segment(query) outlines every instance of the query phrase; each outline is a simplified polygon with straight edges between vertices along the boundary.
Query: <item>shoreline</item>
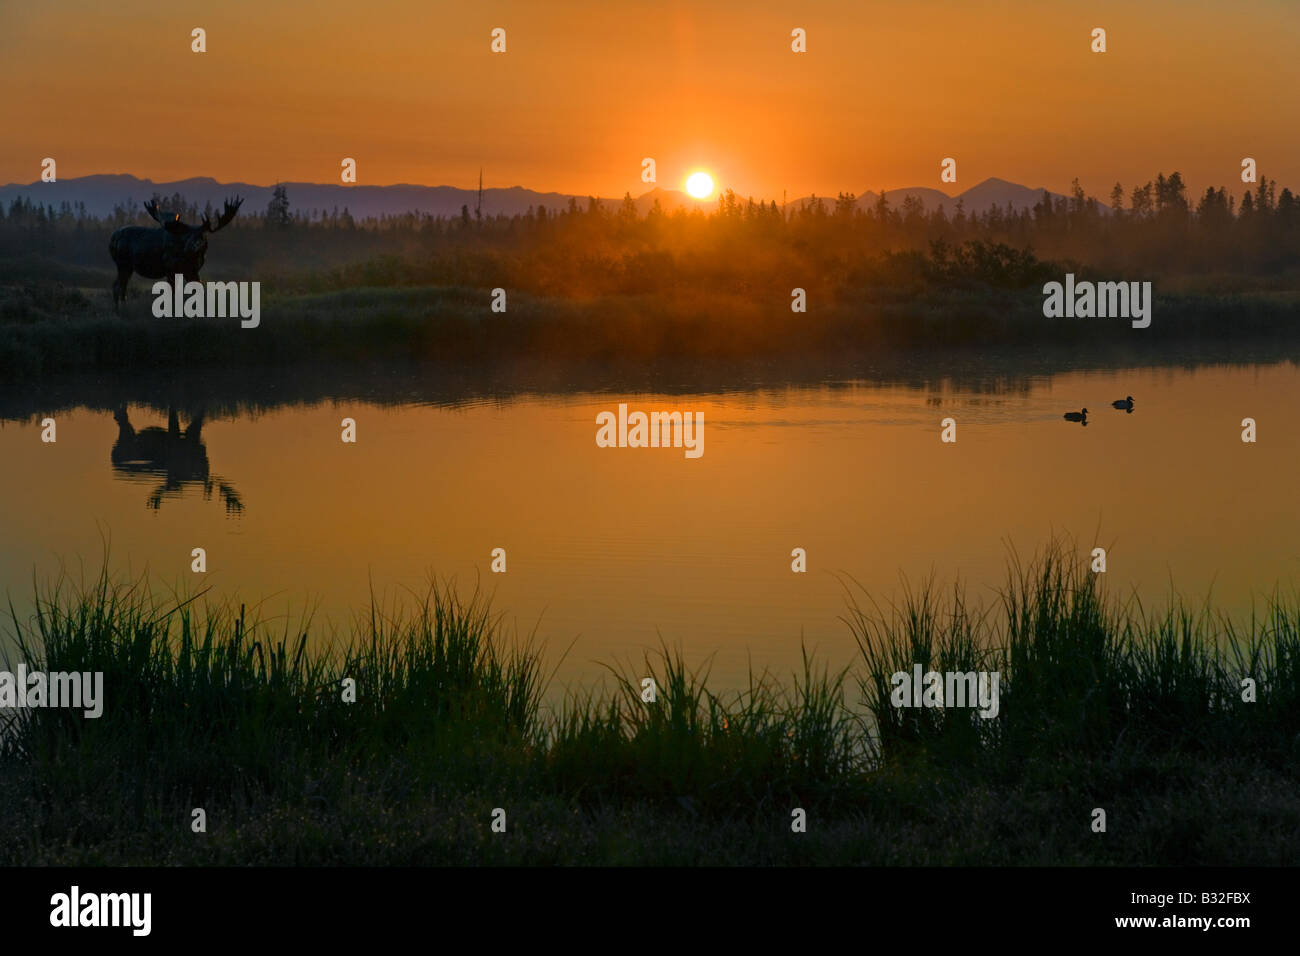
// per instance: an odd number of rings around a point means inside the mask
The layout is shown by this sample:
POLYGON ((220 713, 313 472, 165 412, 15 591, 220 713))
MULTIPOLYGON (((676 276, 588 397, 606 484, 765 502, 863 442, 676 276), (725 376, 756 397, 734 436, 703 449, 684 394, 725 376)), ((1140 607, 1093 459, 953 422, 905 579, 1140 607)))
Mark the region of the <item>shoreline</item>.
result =
MULTIPOLYGON (((1223 339, 1140 340, 1144 330, 1111 340, 1076 344, 1015 342, 937 347, 848 348, 783 355, 726 356, 582 357, 558 360, 550 356, 503 353, 466 360, 434 355, 422 359, 400 352, 389 355, 301 357, 278 364, 253 364, 246 351, 217 365, 176 366, 138 365, 57 369, 37 377, 9 376, 0 383, 0 420, 26 420, 37 414, 82 406, 111 411, 123 402, 165 408, 174 403, 262 409, 335 400, 364 400, 386 405, 425 403, 452 405, 484 399, 505 400, 535 395, 589 394, 720 394, 853 383, 924 388, 945 382, 979 394, 1026 390, 1036 381, 1060 374, 1160 367, 1179 368, 1300 363, 1300 335, 1239 336, 1223 339)), ((114 336, 134 335, 131 326, 114 329, 114 336)))
POLYGON ((239 367, 286 368, 318 362, 441 362, 485 368, 514 361, 551 363, 556 370, 593 363, 818 361, 850 353, 877 355, 905 351, 943 356, 946 352, 1008 347, 1148 353, 1190 345, 1228 349, 1271 344, 1292 355, 1300 354, 1300 337, 1293 322, 1300 308, 1287 294, 1156 296, 1150 328, 1132 329, 1128 321, 1105 319, 1045 319, 1037 290, 938 290, 914 296, 891 294, 853 304, 831 302, 804 313, 791 312, 787 303, 746 298, 726 292, 705 297, 619 296, 578 300, 512 295, 507 313, 492 312, 490 291, 457 287, 379 287, 292 296, 265 295, 260 326, 244 329, 236 319, 153 319, 146 301, 134 296, 121 317, 97 308, 77 290, 52 298, 47 310, 11 297, 27 295, 10 286, 0 292, 12 298, 0 321, 0 370, 10 381, 36 383, 64 373, 239 367))

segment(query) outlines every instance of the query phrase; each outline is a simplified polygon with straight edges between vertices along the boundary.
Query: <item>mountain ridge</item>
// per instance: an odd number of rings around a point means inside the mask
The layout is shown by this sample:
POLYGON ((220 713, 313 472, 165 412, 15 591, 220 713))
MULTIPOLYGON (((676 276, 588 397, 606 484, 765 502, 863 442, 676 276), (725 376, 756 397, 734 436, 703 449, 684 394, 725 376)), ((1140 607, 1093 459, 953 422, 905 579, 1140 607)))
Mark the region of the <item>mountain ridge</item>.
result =
MULTIPOLYGON (((121 173, 101 173, 49 182, 0 185, 0 202, 6 206, 20 197, 56 208, 64 202, 85 204, 88 213, 100 217, 110 215, 118 205, 137 208, 156 193, 165 197, 179 192, 186 200, 202 207, 206 202, 217 208, 235 192, 245 197, 248 211, 262 211, 269 202, 274 187, 238 182, 224 183, 206 175, 162 182, 121 173)), ((292 210, 329 214, 333 209, 346 210, 356 219, 420 212, 450 218, 461 215, 464 206, 473 214, 479 191, 446 185, 433 186, 417 184, 366 185, 283 182, 292 210)), ((993 207, 1031 208, 1045 192, 992 176, 955 196, 926 186, 884 191, 891 207, 897 209, 908 196, 916 197, 929 212, 942 203, 951 217, 960 199, 967 214, 979 214, 993 207)), ((483 188, 483 214, 489 216, 522 214, 541 205, 553 210, 567 208, 571 200, 586 209, 590 197, 574 194, 538 191, 519 185, 483 188)), ((639 215, 644 216, 658 199, 665 213, 684 207, 711 211, 718 200, 695 201, 683 192, 657 186, 633 198, 639 215)), ((855 197, 859 208, 873 208, 880 194, 869 190, 855 197)), ((622 199, 596 197, 605 209, 619 209, 622 199)), ((811 196, 788 201, 785 208, 797 208, 813 200, 811 196)), ((821 197, 830 206, 834 197, 821 197)), ((1047 191, 1055 199, 1063 196, 1047 191)))
MULTIPOLYGON (((954 213, 957 204, 960 200, 967 215, 984 213, 995 205, 1001 208, 1030 209, 1041 200, 1044 193, 1048 193, 1054 200, 1069 198, 1041 187, 1031 188, 997 177, 990 177, 963 191, 952 194, 930 187, 913 186, 883 191, 891 208, 897 211, 908 196, 919 199, 926 211, 933 211, 941 203, 950 218, 954 213)), ((856 196, 856 203, 859 208, 866 209, 874 208, 880 196, 879 192, 868 190, 856 196)), ((787 206, 799 207, 812 201, 813 197, 809 196, 790 201, 787 206)), ((835 197, 820 197, 829 207, 835 203, 835 197)))

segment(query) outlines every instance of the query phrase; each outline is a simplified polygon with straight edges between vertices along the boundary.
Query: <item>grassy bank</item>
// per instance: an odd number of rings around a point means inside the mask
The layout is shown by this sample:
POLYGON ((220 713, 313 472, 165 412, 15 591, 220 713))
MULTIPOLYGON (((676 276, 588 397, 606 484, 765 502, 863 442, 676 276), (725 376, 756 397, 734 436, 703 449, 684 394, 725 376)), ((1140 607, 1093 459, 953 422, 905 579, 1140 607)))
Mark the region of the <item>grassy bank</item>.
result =
POLYGON ((1026 565, 1012 563, 1000 603, 982 608, 927 586, 884 609, 853 593, 845 619, 863 650, 858 664, 833 673, 811 661, 789 682, 755 674, 744 692, 717 694, 670 649, 618 677, 613 694, 569 697, 558 709, 546 706, 546 667, 538 647, 508 640, 483 599, 437 585, 418 607, 371 610, 358 618, 347 644, 317 651, 304 630, 248 620, 244 611, 177 601, 105 576, 88 588, 58 586, 41 593, 33 620, 13 620, 28 669, 104 672, 104 714, 91 721, 68 709, 8 712, 0 763, 0 864, 41 863, 984 863, 1295 864, 1300 848, 1300 601, 1280 599, 1247 625, 1180 604, 1157 615, 1107 597, 1075 556, 1053 547, 1026 565), (974 709, 896 709, 889 676, 918 662, 927 669, 999 672, 999 716, 982 719, 974 709), (658 701, 643 702, 641 677, 656 678, 658 701), (807 811, 807 833, 790 832, 794 807, 807 811), (190 830, 195 806, 207 813, 207 833, 190 830), (1105 834, 1089 829, 1097 806, 1108 813, 1105 834), (491 832, 492 810, 507 813, 507 833, 491 832), (1258 700, 1242 701, 1244 677, 1257 681, 1258 700))
POLYGON ((111 313, 106 291, 46 282, 0 288, 0 377, 23 381, 85 371, 285 366, 307 362, 393 360, 488 362, 515 358, 568 364, 618 360, 783 358, 888 349, 1040 344, 1045 346, 1144 347, 1180 341, 1294 337, 1295 298, 1282 293, 1186 293, 1156 297, 1151 328, 1136 331, 1123 319, 1044 320, 1041 291, 1035 288, 898 286, 850 296, 808 288, 808 312, 791 312, 789 290, 768 294, 721 289, 671 290, 655 294, 562 298, 509 292, 506 313, 491 312, 492 290, 466 287, 380 287, 285 295, 264 290, 259 327, 242 329, 238 319, 159 319, 152 316, 148 296, 135 295, 121 317, 111 313))

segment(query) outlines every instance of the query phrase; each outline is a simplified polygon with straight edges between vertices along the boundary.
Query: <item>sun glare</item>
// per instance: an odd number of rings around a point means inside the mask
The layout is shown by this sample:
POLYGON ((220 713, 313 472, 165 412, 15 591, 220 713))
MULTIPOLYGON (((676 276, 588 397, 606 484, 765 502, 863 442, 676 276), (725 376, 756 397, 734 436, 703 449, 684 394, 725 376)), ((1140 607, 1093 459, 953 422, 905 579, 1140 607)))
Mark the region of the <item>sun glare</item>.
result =
POLYGON ((691 174, 686 182, 686 190, 693 198, 704 199, 712 194, 714 187, 713 179, 706 173, 701 171, 691 174))

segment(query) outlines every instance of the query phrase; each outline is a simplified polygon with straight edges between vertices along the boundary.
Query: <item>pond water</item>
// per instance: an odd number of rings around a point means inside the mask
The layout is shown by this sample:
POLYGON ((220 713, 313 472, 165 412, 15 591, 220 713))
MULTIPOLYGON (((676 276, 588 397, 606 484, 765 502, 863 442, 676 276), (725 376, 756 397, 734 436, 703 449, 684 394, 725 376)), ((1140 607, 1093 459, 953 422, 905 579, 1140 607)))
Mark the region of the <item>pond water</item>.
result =
POLYGON ((33 577, 100 565, 107 537, 112 566, 184 590, 206 585, 214 597, 261 604, 266 618, 315 609, 315 634, 346 625, 373 593, 388 600, 422 589, 431 574, 483 585, 508 623, 545 641, 560 686, 596 683, 605 664, 627 663, 661 642, 681 646, 690 664, 710 661, 718 686, 739 686, 749 666, 785 677, 798 666, 801 639, 832 665, 852 663, 856 644, 842 619, 848 576, 884 601, 901 594, 901 579, 965 580, 972 595, 989 600, 1004 579, 1009 546, 1029 555, 1054 534, 1072 534, 1081 553, 1108 547, 1107 588, 1157 605, 1175 590, 1244 615, 1278 584, 1289 590, 1300 576, 1300 511, 1295 503, 1300 447, 1300 374, 1290 360, 1249 364, 1050 371, 1019 376, 1007 387, 936 372, 905 381, 838 374, 823 381, 759 382, 729 388, 559 388, 427 398, 418 387, 369 397, 364 388, 336 397, 281 395, 240 405, 187 394, 182 401, 61 393, 38 406, 0 408, 0 581, 21 615, 30 605, 33 577), (704 413, 704 454, 691 459, 679 448, 598 448, 596 415, 628 408, 704 413), (191 549, 206 549, 207 573, 191 573, 191 549), (493 548, 506 549, 507 573, 490 573, 493 548), (56 419, 57 442, 42 443, 40 419, 56 419), (941 419, 957 422, 957 442, 940 442, 941 419), (1257 421, 1258 442, 1241 441, 1243 417, 1257 421), (793 548, 806 549, 807 573, 791 572, 793 548), (343 418, 356 420, 356 444, 340 441, 343 418), (1087 406, 1086 426, 1062 417, 1087 406), (1110 407, 1131 394, 1132 412, 1110 407))

